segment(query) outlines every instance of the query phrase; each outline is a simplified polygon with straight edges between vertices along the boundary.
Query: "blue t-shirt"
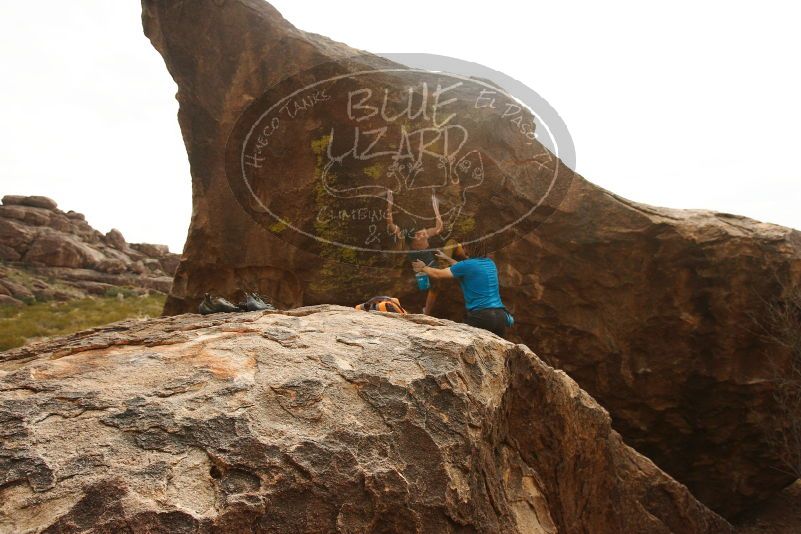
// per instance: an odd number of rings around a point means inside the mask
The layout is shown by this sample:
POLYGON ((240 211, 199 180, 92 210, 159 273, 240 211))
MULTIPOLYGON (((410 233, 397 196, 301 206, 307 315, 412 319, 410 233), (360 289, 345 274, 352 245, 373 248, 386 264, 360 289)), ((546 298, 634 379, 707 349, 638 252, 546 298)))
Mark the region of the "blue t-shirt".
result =
POLYGON ((460 261, 450 267, 451 274, 459 280, 464 295, 465 305, 468 310, 491 308, 500 308, 504 307, 499 294, 498 274, 495 263, 490 258, 471 258, 466 260, 460 261))

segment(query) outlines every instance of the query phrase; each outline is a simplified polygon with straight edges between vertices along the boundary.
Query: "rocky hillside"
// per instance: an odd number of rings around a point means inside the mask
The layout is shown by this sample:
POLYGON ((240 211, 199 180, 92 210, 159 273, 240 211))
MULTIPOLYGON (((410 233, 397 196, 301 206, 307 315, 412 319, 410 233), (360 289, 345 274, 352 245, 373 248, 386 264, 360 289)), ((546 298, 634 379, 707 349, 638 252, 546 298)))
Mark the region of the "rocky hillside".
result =
MULTIPOLYGON (((770 303, 779 302, 801 284, 801 233, 725 213, 663 209, 625 200, 586 181, 513 126, 479 114, 479 97, 470 94, 465 79, 448 107, 452 123, 468 131, 475 148, 461 157, 441 190, 443 212, 471 214, 451 225, 454 235, 475 236, 479 230, 498 228, 513 214, 536 208, 496 250, 504 299, 518 321, 511 335, 556 367, 564 369, 610 412, 614 426, 628 442, 689 488, 701 501, 730 518, 791 483, 770 440, 787 421, 775 405, 774 377, 789 365, 786 347, 768 341, 756 323, 770 303), (557 187, 544 196, 539 187, 558 174, 557 187), (483 162, 480 173, 463 171, 483 162)), ((179 9, 169 3, 143 0, 143 27, 178 86, 179 120, 192 169, 193 213, 187 245, 164 311, 171 314, 193 311, 206 290, 234 298, 239 287, 253 287, 285 307, 323 303, 355 304, 377 294, 397 295, 408 309, 421 310, 424 296, 416 288, 408 264, 384 265, 355 246, 387 241, 385 191, 395 191, 396 207, 430 215, 432 186, 420 189, 419 183, 452 164, 445 156, 416 175, 389 157, 365 159, 367 151, 401 156, 397 137, 370 138, 351 153, 362 158, 334 159, 330 154, 350 154, 330 141, 334 129, 352 142, 355 118, 341 96, 370 92, 389 96, 389 110, 403 109, 403 95, 421 82, 397 64, 298 29, 262 0, 184 3, 179 9), (377 69, 393 70, 370 79, 356 73, 377 69), (258 122, 271 108, 275 114, 269 123, 258 122), (346 197, 351 189, 371 193, 346 197), (325 91, 302 92, 312 86, 325 91), (351 248, 331 245, 345 241, 351 248)), ((396 132, 397 123, 380 113, 374 99, 361 107, 362 132, 396 132)), ((457 285, 443 284, 434 315, 460 320, 464 311, 457 285)), ((414 127, 431 132, 424 113, 414 127)))
POLYGON ((170 253, 166 246, 141 243, 127 243, 120 231, 113 229, 105 235, 91 227, 82 214, 58 209, 56 202, 47 197, 6 195, 2 199, 0 212, 0 305, 20 305, 37 301, 66 300, 93 295, 115 294, 119 288, 127 288, 139 293, 150 291, 168 292, 172 283, 172 276, 178 264, 179 255, 170 253))
POLYGON ((648 534, 725 534, 731 526, 700 503, 685 488, 625 444, 611 426, 608 414, 567 375, 546 365, 528 349, 464 325, 417 315, 401 316, 322 305, 281 312, 180 316, 117 324, 0 353, 0 532, 430 532, 648 534))

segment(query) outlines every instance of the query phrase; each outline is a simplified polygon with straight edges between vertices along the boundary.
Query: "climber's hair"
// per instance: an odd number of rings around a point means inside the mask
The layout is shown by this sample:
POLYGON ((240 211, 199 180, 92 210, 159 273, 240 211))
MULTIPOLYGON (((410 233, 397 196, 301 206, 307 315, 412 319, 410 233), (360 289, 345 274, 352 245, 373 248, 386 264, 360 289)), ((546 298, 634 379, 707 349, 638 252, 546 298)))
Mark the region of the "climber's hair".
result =
POLYGON ((465 245, 464 246, 465 251, 470 258, 480 258, 487 257, 491 251, 489 250, 488 245, 488 241, 485 239, 479 239, 478 241, 472 242, 465 245))

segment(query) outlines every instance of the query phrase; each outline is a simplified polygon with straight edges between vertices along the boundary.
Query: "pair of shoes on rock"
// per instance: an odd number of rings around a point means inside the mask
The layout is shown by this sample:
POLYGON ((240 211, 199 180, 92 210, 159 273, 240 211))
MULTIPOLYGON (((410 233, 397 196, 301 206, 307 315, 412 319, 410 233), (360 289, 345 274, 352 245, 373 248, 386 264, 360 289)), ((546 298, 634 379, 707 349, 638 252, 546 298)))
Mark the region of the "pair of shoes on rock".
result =
POLYGON ((204 315, 214 313, 247 312, 251 311, 272 310, 276 308, 271 304, 267 303, 256 293, 252 293, 244 292, 245 296, 245 300, 236 305, 224 298, 220 297, 211 297, 210 293, 205 293, 204 298, 198 308, 198 312, 204 315))

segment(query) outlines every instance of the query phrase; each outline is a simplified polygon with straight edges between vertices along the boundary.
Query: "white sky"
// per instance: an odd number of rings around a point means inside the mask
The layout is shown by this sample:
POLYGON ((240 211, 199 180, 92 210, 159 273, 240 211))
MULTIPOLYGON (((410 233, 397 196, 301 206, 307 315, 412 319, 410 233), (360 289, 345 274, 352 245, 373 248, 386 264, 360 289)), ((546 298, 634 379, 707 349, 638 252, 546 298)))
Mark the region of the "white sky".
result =
MULTIPOLYGON (((801 72, 799 68, 801 3, 789 1, 731 2, 675 0, 661 3, 637 1, 517 1, 468 2, 407 0, 403 2, 278 0, 273 3, 294 25, 373 52, 428 52, 481 63, 522 81, 550 102, 566 122, 576 144, 577 170, 591 181, 633 200, 671 207, 709 208, 801 228, 801 72)), ((175 85, 141 30, 139 2, 98 0, 20 2, 0 2, 0 194, 42 194, 54 198, 62 209, 84 212, 92 225, 104 232, 115 226, 131 241, 167 243, 173 251, 181 251, 191 212, 191 187, 187 159, 176 118, 175 85)))

